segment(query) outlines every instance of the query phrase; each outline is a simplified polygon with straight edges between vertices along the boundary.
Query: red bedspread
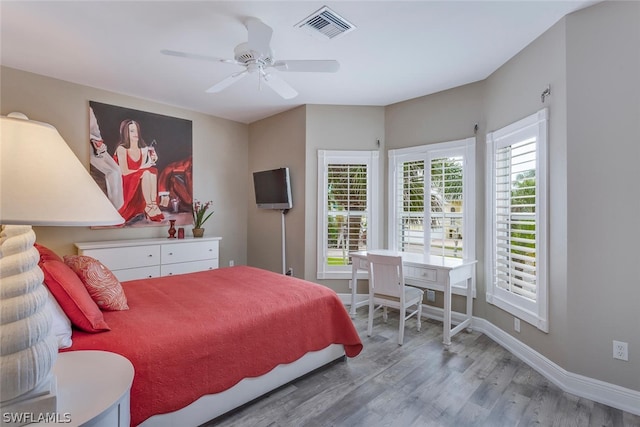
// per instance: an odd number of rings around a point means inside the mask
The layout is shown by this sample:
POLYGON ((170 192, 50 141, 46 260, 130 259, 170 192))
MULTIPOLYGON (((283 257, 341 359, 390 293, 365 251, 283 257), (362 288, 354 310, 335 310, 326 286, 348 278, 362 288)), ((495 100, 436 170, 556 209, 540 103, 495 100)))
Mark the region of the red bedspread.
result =
POLYGON ((344 344, 347 356, 354 357, 362 350, 362 344, 349 316, 335 292, 321 285, 251 267, 239 266, 185 275, 123 282, 130 309, 126 311, 104 312, 105 319, 112 331, 94 334, 74 330, 72 350, 104 350, 118 353, 128 358, 136 368, 131 394, 131 421, 134 426, 155 414, 171 412, 186 406, 204 395, 219 392, 229 388, 245 377, 255 377, 267 373, 279 364, 293 362, 308 352, 322 349, 333 343, 344 344))

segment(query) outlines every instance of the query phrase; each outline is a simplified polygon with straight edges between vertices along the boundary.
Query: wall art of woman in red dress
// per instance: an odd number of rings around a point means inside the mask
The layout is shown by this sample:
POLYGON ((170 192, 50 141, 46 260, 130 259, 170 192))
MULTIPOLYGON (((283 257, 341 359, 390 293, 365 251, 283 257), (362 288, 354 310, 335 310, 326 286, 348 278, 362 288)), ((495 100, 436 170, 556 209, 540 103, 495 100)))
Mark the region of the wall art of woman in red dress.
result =
POLYGON ((144 214, 147 219, 156 222, 160 222, 165 218, 158 206, 157 193, 157 178, 158 172, 155 166, 158 158, 154 148, 147 145, 142 138, 140 126, 135 120, 127 119, 120 123, 120 140, 115 152, 114 158, 122 170, 123 193, 124 203, 119 212, 127 222, 139 214, 144 214))

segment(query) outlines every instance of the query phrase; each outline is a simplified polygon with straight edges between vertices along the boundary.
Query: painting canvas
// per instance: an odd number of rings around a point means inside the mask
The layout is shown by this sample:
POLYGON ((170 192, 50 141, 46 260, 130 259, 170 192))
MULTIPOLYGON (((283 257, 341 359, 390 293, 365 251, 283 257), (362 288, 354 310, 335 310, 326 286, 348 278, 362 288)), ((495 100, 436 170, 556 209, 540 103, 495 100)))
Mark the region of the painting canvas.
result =
POLYGON ((89 142, 91 146, 90 173, 125 220, 125 227, 135 227, 165 225, 171 220, 176 220, 176 225, 184 225, 193 223, 191 211, 193 198, 192 171, 192 121, 90 101, 89 106, 89 142))

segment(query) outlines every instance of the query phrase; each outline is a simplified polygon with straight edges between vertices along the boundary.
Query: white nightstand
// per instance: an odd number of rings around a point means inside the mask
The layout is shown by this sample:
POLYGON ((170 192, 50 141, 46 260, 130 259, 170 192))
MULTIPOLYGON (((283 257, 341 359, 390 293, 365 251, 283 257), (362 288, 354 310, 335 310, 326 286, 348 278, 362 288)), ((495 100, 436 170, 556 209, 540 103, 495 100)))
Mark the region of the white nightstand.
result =
POLYGON ((71 421, 65 424, 55 423, 43 423, 39 425, 102 427, 130 427, 130 390, 134 375, 134 368, 130 361, 123 356, 113 353, 101 351, 72 351, 59 354, 53 368, 57 381, 57 395, 58 399, 57 410, 58 416, 62 418, 66 413, 71 421))

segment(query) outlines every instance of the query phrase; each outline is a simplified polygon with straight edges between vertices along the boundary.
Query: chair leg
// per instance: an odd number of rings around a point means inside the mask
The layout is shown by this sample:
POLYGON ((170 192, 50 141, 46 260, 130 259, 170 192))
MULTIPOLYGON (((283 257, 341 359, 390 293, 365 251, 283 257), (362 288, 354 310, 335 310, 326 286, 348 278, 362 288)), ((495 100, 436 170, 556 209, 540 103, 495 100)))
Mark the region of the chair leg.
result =
POLYGON ((385 305, 383 308, 383 321, 386 323, 388 319, 388 313, 387 308, 385 305))
POLYGON ((400 313, 400 319, 399 334, 398 341, 399 345, 403 345, 403 341, 405 324, 405 318, 406 310, 401 308, 400 313))
POLYGON ((417 322, 417 331, 420 331, 421 329, 421 321, 422 307, 422 303, 420 302, 418 302, 417 322))
POLYGON ((374 314, 374 309, 375 305, 373 299, 374 298, 370 296, 369 301, 368 323, 367 335, 370 336, 372 335, 373 320, 374 314))

